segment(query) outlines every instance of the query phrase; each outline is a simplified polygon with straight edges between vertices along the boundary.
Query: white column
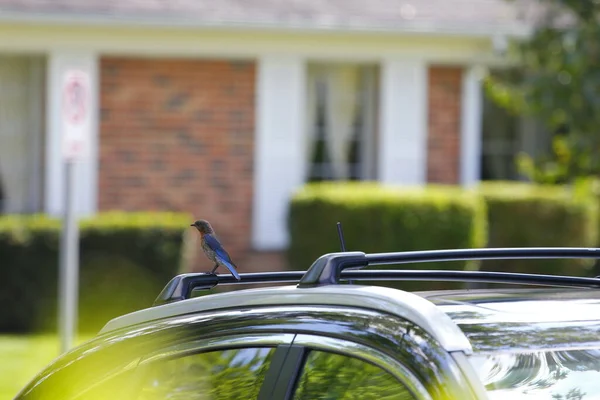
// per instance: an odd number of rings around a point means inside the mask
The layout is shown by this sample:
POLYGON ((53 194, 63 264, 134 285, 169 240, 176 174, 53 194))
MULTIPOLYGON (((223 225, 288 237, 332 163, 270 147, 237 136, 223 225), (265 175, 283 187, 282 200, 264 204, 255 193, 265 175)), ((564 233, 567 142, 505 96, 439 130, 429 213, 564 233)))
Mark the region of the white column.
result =
POLYGON ((427 66, 425 62, 418 60, 387 59, 382 62, 381 68, 380 97, 380 126, 378 175, 381 182, 388 184, 396 184, 417 185, 426 183, 427 171, 427 91, 428 85, 427 66))
POLYGON ((287 215, 289 203, 292 193, 303 185, 306 165, 304 136, 306 103, 306 67, 303 59, 292 56, 269 55, 259 59, 257 81, 257 104, 256 117, 254 195, 252 234, 254 248, 258 250, 275 250, 285 248, 288 242, 287 223, 287 215))
POLYGON ((45 201, 44 208, 46 213, 59 216, 63 213, 64 200, 65 167, 61 151, 62 81, 64 72, 68 69, 75 68, 89 72, 90 77, 91 101, 89 111, 91 115, 91 130, 90 159, 77 163, 76 180, 77 200, 75 206, 76 211, 79 216, 91 215, 97 211, 98 173, 98 120, 99 98, 98 57, 95 53, 81 52, 56 51, 48 54, 47 71, 47 97, 45 169, 45 201))
POLYGON ((482 140, 482 89, 481 80, 483 77, 483 72, 481 68, 477 67, 470 67, 465 69, 462 82, 461 127, 461 146, 460 181, 463 186, 470 186, 476 184, 480 179, 481 142, 482 140))

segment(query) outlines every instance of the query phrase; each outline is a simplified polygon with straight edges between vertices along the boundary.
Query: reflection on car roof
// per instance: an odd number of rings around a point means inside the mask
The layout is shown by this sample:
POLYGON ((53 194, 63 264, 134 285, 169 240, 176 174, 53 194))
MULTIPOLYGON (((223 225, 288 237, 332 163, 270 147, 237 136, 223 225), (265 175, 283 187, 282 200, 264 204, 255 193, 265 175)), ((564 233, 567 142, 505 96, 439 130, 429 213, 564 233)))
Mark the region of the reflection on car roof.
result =
POLYGON ((514 352, 518 351, 548 349, 600 348, 600 292, 583 289, 512 289, 510 290, 483 290, 436 292, 422 292, 422 296, 435 304, 457 324, 470 341, 475 353, 492 352, 514 352))

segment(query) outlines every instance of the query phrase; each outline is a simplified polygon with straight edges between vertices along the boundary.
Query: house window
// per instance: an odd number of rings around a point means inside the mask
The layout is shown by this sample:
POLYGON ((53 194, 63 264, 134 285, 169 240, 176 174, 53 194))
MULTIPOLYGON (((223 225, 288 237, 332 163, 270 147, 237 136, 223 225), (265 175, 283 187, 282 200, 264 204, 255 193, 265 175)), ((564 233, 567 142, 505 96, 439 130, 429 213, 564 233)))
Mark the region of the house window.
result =
MULTIPOLYGON (((481 180, 522 180, 526 178, 519 173, 516 163, 518 154, 523 152, 533 157, 540 156, 550 150, 551 136, 548 131, 541 122, 529 117, 518 116, 501 107, 488 97, 484 95, 483 104, 481 170, 481 180)), ((502 73, 497 70, 491 73, 502 73)))
POLYGON ((307 181, 340 180, 370 180, 376 177, 375 164, 376 136, 377 68, 372 66, 345 64, 309 65, 308 84, 308 121, 307 144, 308 164, 307 181))
POLYGON ((44 63, 40 57, 18 56, 1 56, 0 62, 0 213, 31 213, 40 211, 42 206, 43 144, 43 109, 44 63))
POLYGON ((492 100, 485 98, 483 108, 483 113, 481 176, 481 180, 511 180, 518 179, 518 172, 516 166, 516 157, 520 148, 520 135, 519 118, 510 114, 505 110, 494 104, 492 100))

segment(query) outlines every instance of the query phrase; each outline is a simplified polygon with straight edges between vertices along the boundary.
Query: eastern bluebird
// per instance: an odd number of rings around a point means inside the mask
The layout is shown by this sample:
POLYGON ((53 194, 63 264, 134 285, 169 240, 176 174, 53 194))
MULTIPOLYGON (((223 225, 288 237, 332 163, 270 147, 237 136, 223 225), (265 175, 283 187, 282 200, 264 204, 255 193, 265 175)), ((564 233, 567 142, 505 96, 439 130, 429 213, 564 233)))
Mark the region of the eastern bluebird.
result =
POLYGON ((242 280, 236 270, 236 266, 232 261, 229 255, 222 246, 216 236, 212 227, 208 221, 204 220, 198 220, 189 226, 195 227, 199 231, 201 239, 201 246, 207 258, 216 264, 210 274, 214 274, 218 267, 222 266, 226 267, 237 280, 242 280))

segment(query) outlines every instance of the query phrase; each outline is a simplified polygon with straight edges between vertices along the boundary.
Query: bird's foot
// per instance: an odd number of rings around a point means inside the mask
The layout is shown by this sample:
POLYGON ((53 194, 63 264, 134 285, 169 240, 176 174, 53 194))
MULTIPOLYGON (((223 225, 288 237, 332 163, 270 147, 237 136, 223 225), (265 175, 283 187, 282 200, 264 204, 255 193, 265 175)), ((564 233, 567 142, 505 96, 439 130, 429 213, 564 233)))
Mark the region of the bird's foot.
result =
POLYGON ((215 265, 211 272, 209 273, 214 274, 215 274, 217 269, 218 269, 219 265, 217 264, 215 264, 215 265))

